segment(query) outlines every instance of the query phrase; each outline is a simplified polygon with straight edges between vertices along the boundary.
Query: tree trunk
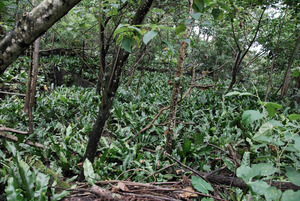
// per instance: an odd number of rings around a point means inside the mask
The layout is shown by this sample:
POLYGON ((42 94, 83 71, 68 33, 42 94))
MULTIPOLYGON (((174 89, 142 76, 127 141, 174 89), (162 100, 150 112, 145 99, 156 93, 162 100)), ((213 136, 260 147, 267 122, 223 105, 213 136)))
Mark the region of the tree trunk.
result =
MULTIPOLYGON (((34 46, 33 55, 32 57, 33 61, 31 67, 29 70, 28 77, 28 81, 26 94, 25 103, 25 110, 27 114, 29 117, 29 134, 33 133, 34 130, 33 129, 34 125, 33 120, 33 108, 35 101, 36 89, 38 70, 39 52, 40 48, 41 38, 40 37, 34 42, 34 46)), ((35 5, 35 1, 33 0, 32 4, 35 5)))
MULTIPOLYGON (((111 73, 105 76, 105 83, 103 92, 101 105, 99 109, 97 118, 92 130, 89 136, 89 140, 83 160, 87 159, 93 163, 97 152, 98 144, 105 126, 106 122, 110 116, 110 111, 113 105, 115 94, 119 86, 119 83, 122 70, 128 58, 129 53, 119 47, 118 52, 114 59, 114 65, 112 68, 111 73)), ((139 7, 136 12, 131 24, 134 25, 140 25, 148 12, 152 4, 153 0, 142 0, 139 7)), ((84 180, 84 170, 82 169, 79 179, 80 181, 84 180)))
MULTIPOLYGON (((167 153, 172 154, 173 146, 174 134, 174 130, 176 123, 177 103, 178 95, 180 91, 180 85, 181 79, 184 60, 186 55, 186 51, 188 44, 183 40, 182 40, 178 59, 177 68, 174 79, 172 94, 170 102, 170 111, 169 115, 168 128, 166 132, 167 136, 166 145, 165 144, 165 149, 167 153)), ((184 38, 188 38, 188 37, 190 33, 190 28, 188 25, 187 28, 183 37, 184 38)), ((193 0, 189 0, 189 13, 192 13, 192 8, 193 0)))
POLYGON ((233 23, 233 18, 231 22, 233 35, 234 40, 238 49, 238 53, 235 62, 232 72, 232 79, 230 84, 228 88, 226 93, 231 90, 236 82, 237 75, 240 70, 240 67, 243 60, 246 55, 253 44, 258 34, 260 27, 262 18, 265 11, 265 8, 260 16, 260 19, 259 19, 255 34, 249 45, 245 51, 242 49, 244 49, 243 47, 246 45, 247 41, 246 42, 243 46, 242 48, 240 46, 236 37, 234 28, 233 23), (242 52, 244 51, 244 53, 242 52))
POLYGON ((105 69, 106 67, 105 56, 106 58, 106 52, 104 46, 104 28, 102 20, 103 18, 101 10, 101 6, 102 0, 99 0, 98 3, 99 11, 98 15, 99 21, 98 19, 99 33, 99 42, 100 40, 99 47, 99 57, 100 61, 99 66, 99 74, 97 86, 97 94, 101 94, 100 93, 103 89, 104 85, 103 81, 105 69))
POLYGON ((57 21, 61 18, 68 13, 68 11, 82 0, 67 0, 69 1, 61 0, 45 0, 41 3, 30 12, 21 19, 13 30, 5 35, 5 36, 0 42, 0 74, 2 74, 11 63, 26 49, 39 37, 45 32, 57 21))
MULTIPOLYGON (((288 66, 286 71, 284 80, 282 85, 281 92, 281 97, 285 96, 287 94, 288 88, 290 81, 290 72, 293 61, 293 59, 295 55, 297 52, 300 39, 300 37, 299 35, 297 39, 292 53, 289 59, 288 66)), ((298 79, 299 81, 299 78, 298 79)))
POLYGON ((264 101, 266 102, 267 101, 270 90, 272 83, 272 78, 273 70, 275 65, 276 57, 277 59, 277 54, 279 47, 281 34, 282 28, 284 24, 286 14, 287 10, 286 8, 286 10, 283 17, 281 24, 279 28, 277 43, 274 51, 273 52, 273 57, 271 66, 270 71, 269 78, 266 91, 265 97, 264 101))

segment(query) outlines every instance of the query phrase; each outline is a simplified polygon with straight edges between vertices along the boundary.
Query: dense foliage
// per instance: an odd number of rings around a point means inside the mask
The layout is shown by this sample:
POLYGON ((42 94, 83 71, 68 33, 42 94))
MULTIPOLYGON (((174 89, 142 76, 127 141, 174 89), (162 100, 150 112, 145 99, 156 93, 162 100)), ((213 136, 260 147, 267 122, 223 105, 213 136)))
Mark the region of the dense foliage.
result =
MULTIPOLYGON (((16 143, 4 137, 0 139, 0 200, 48 200, 59 200, 69 193, 49 187, 73 188, 83 165, 86 179, 92 186, 96 181, 113 180, 125 180, 148 182, 180 181, 187 176, 196 190, 204 194, 215 195, 227 200, 299 200, 300 191, 281 190, 271 185, 271 181, 290 182, 300 187, 300 128, 299 90, 300 82, 299 54, 296 46, 299 35, 299 4, 295 1, 240 1, 194 0, 194 13, 189 15, 186 1, 157 1, 152 7, 143 25, 137 26, 130 25, 130 19, 134 17, 137 1, 116 0, 102 1, 100 15, 97 0, 82 2, 42 37, 40 67, 38 76, 36 100, 33 111, 34 133, 27 135, 15 133, 16 143), (122 74, 109 119, 106 123, 94 163, 82 161, 91 131, 96 120, 103 93, 99 93, 97 86, 99 75, 99 34, 98 19, 99 15, 103 17, 105 43, 107 68, 113 68, 118 46, 131 53, 122 74), (149 128, 142 132, 163 108, 169 105, 172 91, 173 76, 177 65, 181 39, 189 44, 182 77, 174 136, 174 147, 172 156, 191 168, 201 172, 214 172, 237 177, 243 180, 249 188, 218 186, 218 190, 200 177, 196 177, 192 171, 175 164, 164 152, 169 111, 165 109, 149 128), (240 62, 234 87, 228 91, 233 76, 232 71, 239 51, 245 56, 240 62), (287 94, 279 94, 288 68, 290 80, 287 94), (181 38, 189 25, 192 30, 189 38, 181 38), (43 148, 29 145, 29 141, 42 144, 43 148), (59 52, 43 53, 50 49, 64 49, 59 52), (269 81, 271 85, 270 93, 266 94, 269 81), (257 26, 262 14, 261 27, 257 26), (190 94, 185 95, 191 86, 190 94), (64 72, 62 78, 57 77, 64 72)), ((0 76, 0 93, 6 90, 9 94, 0 94, 0 126, 28 131, 28 117, 24 109, 24 99, 22 95, 26 93, 27 71, 31 64, 30 49, 0 76)), ((11 30, 15 23, 10 17, 20 18, 23 12, 31 11, 31 5, 26 1, 11 1, 0 1, 0 35, 11 30)))

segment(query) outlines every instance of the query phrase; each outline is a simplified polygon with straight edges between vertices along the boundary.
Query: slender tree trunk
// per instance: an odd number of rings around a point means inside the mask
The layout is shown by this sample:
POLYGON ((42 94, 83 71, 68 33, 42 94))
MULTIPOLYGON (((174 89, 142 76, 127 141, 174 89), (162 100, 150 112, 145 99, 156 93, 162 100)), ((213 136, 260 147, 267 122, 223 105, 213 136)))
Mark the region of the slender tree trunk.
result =
POLYGON ((278 49, 279 49, 281 33, 283 25, 284 25, 285 18, 287 10, 287 8, 285 12, 280 26, 279 29, 278 35, 277 42, 275 49, 273 52, 272 65, 271 63, 269 78, 266 91, 265 96, 265 102, 267 101, 270 90, 272 83, 272 77, 275 64, 277 56, 278 49))
POLYGON ((236 78, 239 71, 240 71, 240 67, 243 60, 246 55, 253 44, 258 34, 260 27, 262 18, 265 11, 265 8, 260 16, 260 19, 259 19, 255 34, 249 45, 245 51, 243 50, 246 43, 241 48, 236 37, 233 22, 233 18, 231 22, 231 23, 233 35, 234 40, 238 49, 238 51, 234 66, 232 70, 232 79, 230 84, 228 88, 226 93, 231 90, 236 82, 236 78))
POLYGON ((137 56, 137 59, 133 66, 132 67, 131 71, 130 72, 130 77, 127 84, 128 87, 131 86, 133 79, 137 66, 139 63, 144 57, 146 53, 146 45, 144 45, 140 48, 140 52, 137 56))
MULTIPOLYGON (((25 103, 25 110, 27 114, 29 117, 29 132, 27 133, 33 133, 34 122, 33 121, 33 107, 35 102, 36 88, 37 81, 38 69, 39 52, 40 48, 41 38, 39 37, 34 43, 34 48, 33 57, 32 55, 33 60, 31 68, 29 69, 28 78, 27 90, 26 94, 25 103)), ((32 4, 35 5, 35 1, 33 0, 32 4)))
POLYGON ((142 78, 144 74, 144 70, 145 72, 144 68, 143 68, 140 73, 140 75, 136 90, 135 96, 138 96, 140 86, 142 78))
MULTIPOLYGON (((174 79, 172 94, 170 102, 170 111, 169 115, 168 128, 166 134, 167 134, 167 138, 166 142, 165 149, 167 153, 171 154, 173 149, 174 131, 176 124, 177 103, 178 95, 180 92, 180 85, 182 73, 183 65, 186 54, 186 52, 188 44, 184 41, 182 40, 178 59, 177 68, 174 79)), ((184 38, 188 38, 188 37, 190 33, 190 28, 188 25, 187 28, 183 37, 184 38)), ((192 13, 192 8, 193 0, 189 0, 189 13, 192 13)))
POLYGON ((102 90, 104 84, 103 82, 104 74, 106 66, 105 58, 106 56, 106 52, 104 46, 104 31, 102 11, 101 4, 102 4, 102 0, 98 0, 98 4, 99 8, 98 15, 99 21, 98 19, 99 33, 99 42, 100 40, 99 47, 99 60, 100 58, 99 65, 99 74, 97 88, 97 94, 101 94, 100 93, 103 89, 102 90))
POLYGON ((0 42, 0 74, 2 74, 11 63, 39 37, 45 32, 57 21, 61 18, 68 13, 68 11, 82 0, 67 0, 69 1, 61 0, 45 0, 36 7, 19 21, 16 26, 12 31, 7 33, 4 38, 0 42))
MULTIPOLYGON (((281 90, 281 97, 285 96, 287 93, 290 81, 290 74, 291 68, 295 54, 296 54, 298 49, 300 38, 300 36, 298 36, 298 37, 295 44, 293 51, 289 59, 288 65, 285 75, 281 90)), ((300 79, 299 78, 298 76, 298 83, 300 79)), ((299 88, 299 85, 298 86, 299 88)))
MULTIPOLYGON (((114 59, 114 65, 111 70, 110 74, 105 75, 105 83, 102 96, 102 100, 101 105, 99 109, 96 121, 90 134, 89 139, 86 150, 83 160, 87 159, 93 163, 95 158, 98 147, 98 144, 105 126, 106 122, 110 116, 110 111, 113 105, 115 94, 119 86, 119 83, 122 70, 128 58, 129 53, 119 47, 118 52, 114 59)), ((131 24, 134 25, 140 25, 148 12, 152 4, 153 0, 142 0, 139 7, 136 12, 131 24)), ((84 180, 84 170, 82 169, 79 179, 80 181, 84 180)))

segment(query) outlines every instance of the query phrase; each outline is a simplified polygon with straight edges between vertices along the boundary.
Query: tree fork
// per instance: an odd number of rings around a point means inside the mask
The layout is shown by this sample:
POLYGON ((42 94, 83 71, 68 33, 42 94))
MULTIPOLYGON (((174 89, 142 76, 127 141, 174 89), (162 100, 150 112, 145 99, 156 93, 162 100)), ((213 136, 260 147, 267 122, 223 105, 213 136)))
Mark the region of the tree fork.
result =
MULTIPOLYGON (((122 70, 130 54, 123 49, 119 50, 115 58, 115 63, 111 72, 111 74, 107 74, 105 79, 106 83, 103 90, 101 106, 99 108, 97 119, 89 136, 89 140, 83 160, 87 159, 93 163, 96 156, 96 152, 98 148, 98 143, 102 135, 106 122, 110 116, 110 111, 112 107, 115 95, 116 92, 119 86, 119 83, 122 70)), ((143 0, 140 5, 131 23, 133 25, 137 25, 141 24, 149 10, 154 0, 143 0)), ((84 181, 84 172, 83 167, 79 177, 79 181, 84 181)))

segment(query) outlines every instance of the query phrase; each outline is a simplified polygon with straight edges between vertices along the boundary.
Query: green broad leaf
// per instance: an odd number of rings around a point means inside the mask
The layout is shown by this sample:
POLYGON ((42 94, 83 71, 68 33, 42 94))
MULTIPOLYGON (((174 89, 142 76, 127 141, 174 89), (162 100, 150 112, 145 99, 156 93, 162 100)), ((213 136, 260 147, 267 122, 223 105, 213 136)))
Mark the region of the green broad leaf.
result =
POLYGON ((241 165, 248 166, 250 166, 250 152, 244 152, 243 157, 241 163, 241 165))
POLYGON ((248 92, 244 92, 239 94, 241 95, 239 96, 253 96, 253 94, 248 92))
POLYGON ((143 38, 143 42, 147 45, 149 41, 150 42, 158 33, 155 31, 150 31, 146 33, 143 38))
POLYGON ((243 96, 253 96, 253 94, 248 92, 241 92, 243 93, 236 91, 232 91, 234 92, 230 92, 225 95, 225 97, 230 96, 236 96, 234 95, 243 96))
POLYGON ((252 169, 252 170, 255 174, 255 176, 268 176, 274 174, 277 170, 272 164, 266 163, 261 163, 253 165, 251 169, 252 169))
POLYGON ((3 1, 4 0, 0 0, 0 11, 2 11, 3 13, 5 5, 3 1))
POLYGON ((58 201, 65 197, 69 194, 71 193, 68 191, 62 191, 59 193, 56 192, 54 188, 51 188, 51 194, 52 192, 51 201, 58 201))
POLYGON ((70 136, 70 135, 72 132, 72 127, 73 126, 69 125, 66 130, 66 136, 70 136))
POLYGON ((273 186, 272 186, 268 188, 267 187, 266 193, 265 191, 264 195, 267 201, 280 200, 280 198, 282 194, 281 190, 280 190, 273 186))
POLYGON ((186 25, 185 25, 182 23, 178 24, 178 25, 175 30, 175 34, 178 35, 186 30, 186 25))
POLYGON ((192 8, 193 6, 193 9, 197 12, 203 12, 204 8, 204 0, 194 0, 193 3, 192 8))
POLYGON ((221 10, 218 8, 213 8, 212 10, 212 14, 215 20, 217 20, 221 13, 221 10))
POLYGON ((122 24, 120 24, 114 32, 113 34, 113 38, 115 38, 117 34, 124 32, 129 31, 129 28, 126 26, 122 24))
POLYGON ((192 142, 188 139, 186 140, 185 140, 182 148, 183 152, 183 155, 186 156, 186 155, 191 149, 191 144, 192 142))
POLYGON ((293 137, 294 141, 295 141, 294 144, 295 149, 299 152, 300 152, 300 136, 298 135, 297 135, 293 137))
POLYGON ((292 74, 294 78, 297 77, 299 77, 300 75, 300 68, 298 68, 292 71, 294 72, 292 74))
MULTIPOLYGON (((260 128, 258 134, 264 134, 270 131, 274 128, 274 126, 268 122, 264 123, 260 128)), ((254 138, 257 137, 257 133, 254 137, 254 138)))
POLYGON ((292 114, 287 117, 292 121, 295 120, 300 120, 300 114, 292 114))
POLYGON ((16 158, 17 152, 16 148, 13 142, 7 141, 6 143, 6 147, 9 152, 13 154, 13 156, 15 156, 16 158))
POLYGON ((172 44, 165 40, 162 40, 162 42, 166 44, 170 50, 174 53, 174 48, 172 44))
POLYGON ((234 163, 230 160, 226 158, 224 158, 223 161, 226 166, 230 171, 235 172, 235 167, 234 163))
POLYGON ((258 111, 254 110, 246 110, 248 111, 244 111, 242 115, 242 123, 243 123, 247 126, 251 124, 251 123, 255 121, 263 118, 264 116, 263 114, 258 111))
POLYGON ((237 167, 236 173, 237 177, 241 178, 242 179, 247 183, 251 181, 253 177, 248 173, 252 170, 251 169, 249 166, 241 165, 238 169, 237 167))
POLYGON ((270 186, 270 184, 269 186, 266 182, 262 181, 255 181, 253 182, 249 182, 248 184, 253 192, 254 193, 258 195, 264 195, 264 194, 270 186))
POLYGON ((201 201, 214 201, 214 199, 212 198, 202 198, 201 201))
POLYGON ((240 95, 241 93, 237 91, 232 91, 234 92, 230 92, 225 95, 225 97, 231 96, 240 95))
POLYGON ((122 48, 126 50, 127 52, 131 53, 132 51, 132 46, 134 45, 134 41, 133 38, 127 36, 125 37, 124 37, 121 43, 122 48))
POLYGON ((224 3, 222 2, 224 1, 217 1, 221 8, 228 12, 230 12, 230 7, 229 7, 224 3))
POLYGON ((48 185, 50 178, 50 176, 39 172, 37 175, 36 180, 36 186, 34 194, 35 201, 46 201, 48 200, 48 196, 46 196, 47 188, 48 190, 48 185))
POLYGON ((95 178, 95 174, 94 172, 92 163, 87 159, 86 159, 83 164, 84 172, 85 179, 87 180, 90 185, 94 185, 95 184, 94 180, 95 178))
POLYGON ((12 201, 21 200, 25 200, 22 198, 24 198, 21 192, 23 191, 18 186, 16 182, 13 177, 9 177, 7 181, 7 185, 5 189, 7 201, 12 201))
POLYGON ((131 164, 133 156, 131 155, 133 154, 127 154, 125 158, 124 157, 123 165, 122 165, 124 172, 130 164, 131 164))
POLYGON ((282 105, 275 103, 269 102, 265 104, 265 106, 267 110, 270 117, 276 116, 275 115, 276 111, 282 108, 282 105))
POLYGON ((274 126, 268 123, 264 123, 260 128, 258 132, 253 136, 252 140, 260 142, 269 142, 271 140, 270 135, 270 131, 272 131, 273 127, 274 126))
POLYGON ((202 14, 203 13, 198 12, 196 13, 194 13, 190 14, 192 18, 196 19, 194 20, 199 20, 199 19, 202 14))
POLYGON ((34 192, 35 176, 34 172, 31 171, 29 166, 25 161, 21 160, 17 163, 21 180, 22 188, 25 192, 24 193, 28 196, 26 197, 33 198, 34 196, 34 192))
POLYGON ((284 125, 279 121, 275 120, 271 120, 267 122, 269 123, 275 127, 284 127, 284 125))
POLYGON ((190 45, 190 39, 183 39, 184 42, 190 45))
POLYGON ((192 176, 192 179, 191 179, 193 187, 197 190, 202 193, 208 194, 208 191, 213 191, 213 188, 210 183, 206 182, 205 180, 200 177, 198 177, 192 176))
POLYGON ((296 191, 296 192, 292 190, 288 190, 283 193, 281 201, 299 201, 300 195, 300 190, 296 191))
POLYGON ((134 26, 128 26, 128 28, 129 28, 136 31, 135 33, 137 33, 137 35, 141 36, 142 34, 141 29, 138 28, 134 26))
POLYGON ((294 184, 300 186, 300 173, 295 169, 291 167, 287 167, 285 168, 286 170, 286 176, 288 177, 289 181, 290 181, 294 184))

